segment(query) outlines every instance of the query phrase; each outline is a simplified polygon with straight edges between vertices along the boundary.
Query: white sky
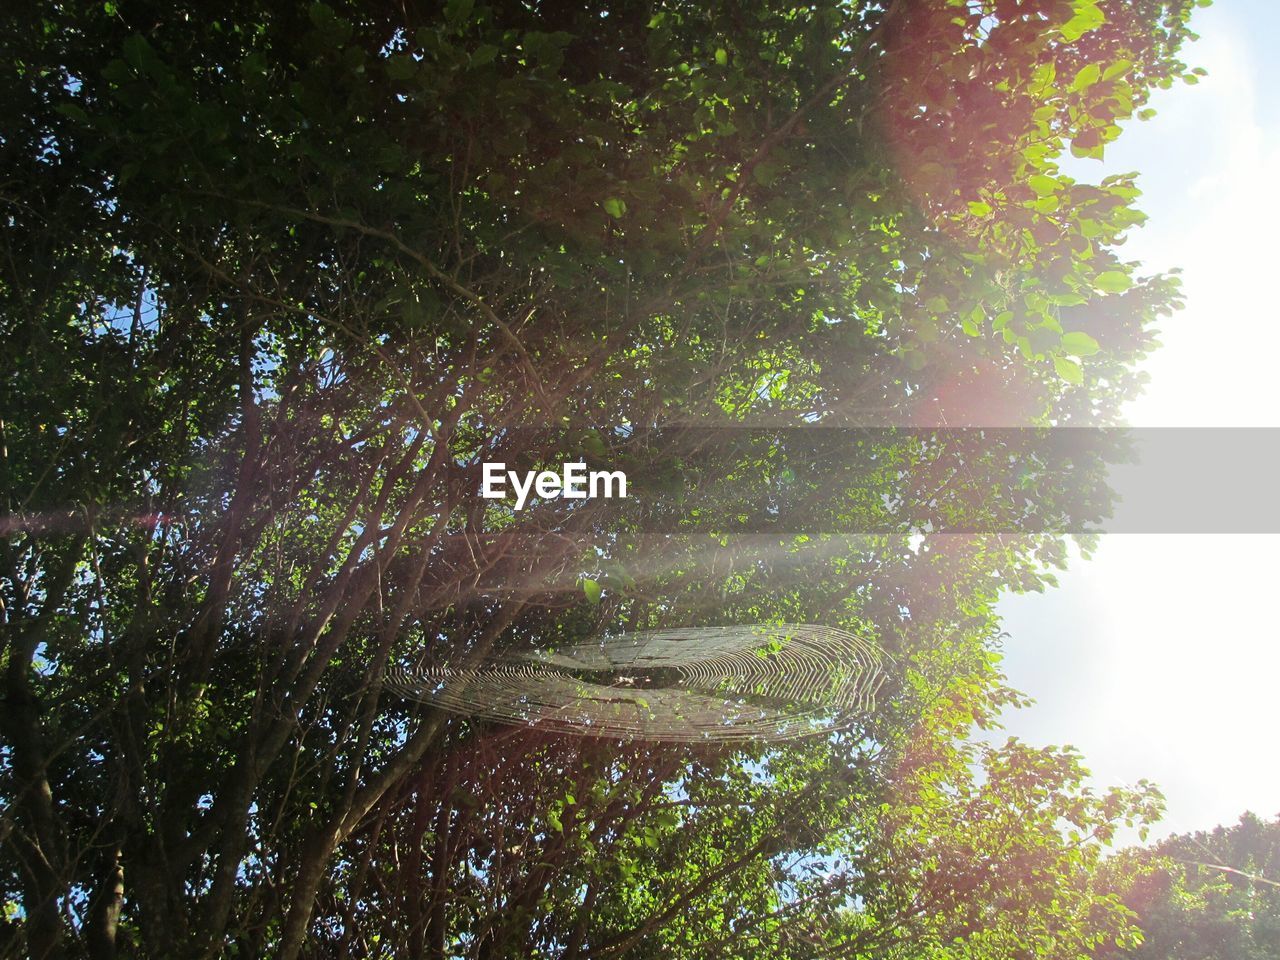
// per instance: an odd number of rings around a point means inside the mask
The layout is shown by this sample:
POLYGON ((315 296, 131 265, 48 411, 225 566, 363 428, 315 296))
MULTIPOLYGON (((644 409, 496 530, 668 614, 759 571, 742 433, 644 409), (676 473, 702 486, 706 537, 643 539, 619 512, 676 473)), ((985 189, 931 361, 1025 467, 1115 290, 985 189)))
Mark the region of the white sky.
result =
MULTIPOLYGON (((1275 599, 1280 590, 1280 536, 1106 535, 1091 561, 1076 560, 1054 592, 1004 598, 1000 606, 1008 633, 1005 667, 1012 685, 1038 700, 1035 706, 1006 715, 1006 732, 1038 744, 1071 744, 1081 750, 1099 785, 1152 779, 1165 791, 1169 809, 1155 836, 1234 822, 1246 808, 1268 818, 1280 814, 1280 628, 1275 599)), ((1127 410, 1133 426, 1280 426, 1280 308, 1280 110, 1279 7, 1271 0, 1219 0, 1193 21, 1202 39, 1186 50, 1187 61, 1210 71, 1200 84, 1160 92, 1153 101, 1159 115, 1147 123, 1131 123, 1103 161, 1074 162, 1067 171, 1080 180, 1126 170, 1140 170, 1141 206, 1151 219, 1123 248, 1122 257, 1142 261, 1145 273, 1182 266, 1187 308, 1162 326, 1163 346, 1144 366, 1152 378, 1147 393, 1127 410)))

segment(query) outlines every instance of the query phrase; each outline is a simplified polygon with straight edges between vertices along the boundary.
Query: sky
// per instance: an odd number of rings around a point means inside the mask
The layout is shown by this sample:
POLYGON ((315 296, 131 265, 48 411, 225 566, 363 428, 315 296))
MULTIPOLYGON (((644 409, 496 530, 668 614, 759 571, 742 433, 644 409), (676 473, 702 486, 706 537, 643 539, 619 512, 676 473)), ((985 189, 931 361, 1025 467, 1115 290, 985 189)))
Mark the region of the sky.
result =
MULTIPOLYGON (((1152 837, 1234 823, 1246 809, 1268 818, 1280 815, 1280 619, 1275 615, 1280 586, 1280 537, 1270 535, 1110 534, 1088 560, 1076 557, 1055 590, 1002 599, 1007 674, 1013 686, 1036 699, 1033 707, 1005 714, 1005 732, 1036 744, 1070 744, 1081 751, 1099 786, 1152 780, 1165 792, 1168 812, 1152 837)), ((1144 274, 1182 267, 1187 308, 1161 325, 1162 346, 1143 366, 1152 379, 1144 395, 1125 410, 1132 426, 1280 426, 1276 389, 1280 364, 1280 241, 1280 57, 1280 9, 1273 0, 1219 0, 1192 20, 1200 40, 1185 50, 1185 60, 1210 72, 1199 84, 1158 91, 1151 104, 1159 113, 1148 122, 1131 122, 1102 161, 1073 161, 1063 169, 1081 181, 1136 169, 1144 193, 1139 205, 1151 218, 1121 249, 1121 257, 1142 262, 1144 274)))

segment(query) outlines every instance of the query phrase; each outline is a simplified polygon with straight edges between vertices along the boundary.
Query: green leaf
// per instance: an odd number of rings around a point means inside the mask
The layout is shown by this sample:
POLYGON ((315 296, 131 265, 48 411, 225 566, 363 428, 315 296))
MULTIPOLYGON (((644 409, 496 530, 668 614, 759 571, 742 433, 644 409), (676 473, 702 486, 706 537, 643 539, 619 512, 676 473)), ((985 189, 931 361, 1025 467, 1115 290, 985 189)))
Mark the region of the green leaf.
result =
POLYGON ((582 587, 585 597, 593 604, 597 604, 601 601, 602 589, 601 584, 591 578, 583 578, 582 583, 582 587))
POLYGON ((1132 285, 1132 280, 1128 275, 1120 271, 1108 271, 1095 276, 1094 285, 1097 290, 1109 293, 1122 293, 1130 289, 1132 285))
POLYGON ((1060 28, 1063 38, 1069 42, 1074 42, 1086 33, 1095 29, 1105 22, 1105 16, 1099 8, 1096 0, 1076 0, 1073 4, 1075 15, 1060 28))
POLYGON ((1081 158, 1102 158, 1103 139, 1101 131, 1095 128, 1081 130, 1071 141, 1071 155, 1081 158))
POLYGON ((728 52, 723 48, 718 48, 715 52, 715 60, 718 65, 722 66, 726 66, 729 61, 728 52))
POLYGON ((1100 80, 1101 72, 1100 67, 1096 64, 1089 64, 1078 71, 1070 86, 1071 91, 1082 91, 1100 80))
POLYGON ((1098 352, 1100 348, 1096 340, 1086 333, 1079 331, 1064 333, 1061 339, 1061 346, 1066 353, 1081 357, 1089 356, 1098 352))
POLYGON ((990 215, 993 211, 992 206, 984 201, 969 201, 968 208, 971 214, 978 217, 984 217, 990 215))
POLYGON ((627 207, 624 201, 619 198, 611 197, 603 201, 602 206, 606 213, 615 218, 620 218, 625 214, 627 207))
POLYGON ((982 326, 986 318, 986 312, 980 304, 972 309, 969 314, 962 319, 962 327, 965 333, 970 336, 976 337, 982 335, 982 326))
POLYGON ((1130 60, 1124 59, 1119 59, 1113 63, 1102 73, 1102 80, 1111 80, 1122 76, 1130 72, 1133 68, 1133 64, 1130 60))
POLYGON ((1069 383, 1078 385, 1083 382, 1083 369, 1077 362, 1061 357, 1054 357, 1053 363, 1058 376, 1069 383))
POLYGON ((78 122, 85 123, 89 122, 89 116, 79 105, 72 103, 62 103, 54 108, 56 112, 68 118, 78 122))
POLYGON ((474 0, 449 0, 445 5, 445 15, 451 26, 461 26, 471 17, 474 0))
POLYGON ((1028 181, 1028 186, 1040 197, 1046 197, 1055 193, 1060 186, 1058 181, 1053 178, 1046 175, 1040 174, 1031 177, 1028 181))
POLYGON ((765 186, 770 186, 776 181, 778 172, 778 164, 766 161, 756 164, 752 169, 752 176, 755 181, 765 186))
POLYGON ((494 61, 498 53, 498 49, 495 45, 486 43, 479 46, 473 51, 470 57, 470 67, 476 67, 486 65, 494 61))

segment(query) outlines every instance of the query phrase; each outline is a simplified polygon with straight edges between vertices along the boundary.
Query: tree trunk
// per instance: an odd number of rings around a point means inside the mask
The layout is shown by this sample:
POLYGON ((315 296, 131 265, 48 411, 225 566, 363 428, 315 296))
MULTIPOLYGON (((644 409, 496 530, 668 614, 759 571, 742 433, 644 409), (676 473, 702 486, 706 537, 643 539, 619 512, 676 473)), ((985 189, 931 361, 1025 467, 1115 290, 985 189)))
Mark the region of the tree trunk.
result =
POLYGON ((124 874, 120 848, 116 847, 107 859, 106 868, 91 903, 85 931, 88 953, 92 960, 110 960, 116 956, 116 941, 119 921, 124 901, 124 874))

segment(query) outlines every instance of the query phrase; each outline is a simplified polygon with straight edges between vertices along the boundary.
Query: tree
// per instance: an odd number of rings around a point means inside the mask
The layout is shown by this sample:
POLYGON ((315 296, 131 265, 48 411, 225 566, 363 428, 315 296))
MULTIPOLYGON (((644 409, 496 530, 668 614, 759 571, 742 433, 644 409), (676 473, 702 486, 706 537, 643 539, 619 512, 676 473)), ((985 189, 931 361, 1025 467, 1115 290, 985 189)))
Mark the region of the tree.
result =
MULTIPOLYGON (((935 450, 890 436, 855 469, 835 460, 781 532, 741 534, 735 497, 786 493, 768 444, 733 447, 714 462, 729 484, 677 487, 674 528, 659 533, 632 510, 543 503, 518 514, 475 497, 480 462, 556 463, 569 453, 677 480, 698 446, 649 427, 1110 422, 1158 317, 1177 304, 1171 277, 1141 277, 1113 249, 1140 216, 1132 177, 1078 184, 1055 164, 1063 150, 1095 155, 1158 86, 1181 78, 1190 0, 703 5, 672 3, 569 7, 451 0, 445 4, 227 5, 71 3, 3 13, 10 69, 3 100, 3 555, 5 883, 15 947, 36 956, 395 955, 858 955, 874 919, 876 950, 996 937, 966 905, 942 900, 928 856, 903 874, 870 864, 972 835, 1002 871, 1031 855, 1042 890, 1070 875, 1073 908, 1048 898, 1024 921, 1072 928, 1037 940, 1045 954, 1112 929, 1050 811, 1073 811, 1085 833, 1150 808, 1136 793, 1099 805, 1082 793, 1073 760, 1014 747, 986 757, 989 785, 969 782, 962 733, 1002 703, 991 605, 1000 588, 1036 589, 1065 555, 1058 533, 911 541, 919 517, 892 509, 896 484, 944 474, 935 450), (814 619, 874 635, 900 662, 891 697, 849 734, 778 749, 661 749, 490 728, 388 697, 381 682, 388 665, 585 637, 605 627, 814 619), (1000 799, 1024 791, 1031 815, 994 831, 1000 799), (927 782, 904 773, 919 743, 938 753, 927 782)), ((1012 455, 997 446, 940 485, 970 506, 1006 482, 1012 455)), ((1069 515, 1098 507, 1028 459, 1018 482, 1046 484, 1040 508, 1069 515)), ((970 880, 994 898, 1008 873, 970 880)))
POLYGON ((1151 848, 1127 849, 1109 871, 1128 908, 1134 912, 1143 937, 1141 944, 1126 950, 1107 951, 1101 956, 1194 960, 1222 957, 1264 960, 1280 952, 1280 820, 1267 822, 1248 812, 1234 826, 1172 836, 1151 848))

